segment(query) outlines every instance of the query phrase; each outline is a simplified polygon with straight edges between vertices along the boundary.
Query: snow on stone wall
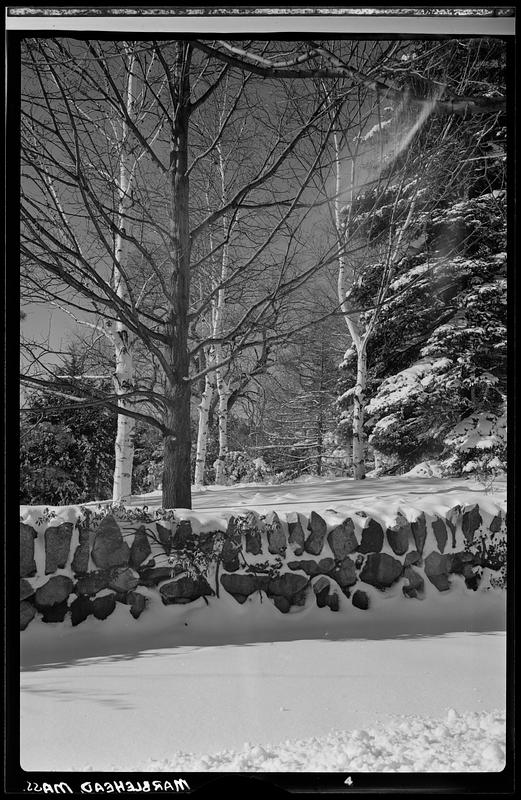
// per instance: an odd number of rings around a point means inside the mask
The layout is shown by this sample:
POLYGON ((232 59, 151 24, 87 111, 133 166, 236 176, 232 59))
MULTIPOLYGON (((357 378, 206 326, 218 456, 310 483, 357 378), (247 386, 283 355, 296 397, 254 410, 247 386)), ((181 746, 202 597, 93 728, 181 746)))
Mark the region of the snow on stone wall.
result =
POLYGON ((506 552, 506 512, 499 504, 492 511, 475 504, 466 506, 456 505, 442 514, 397 512, 392 526, 359 509, 348 517, 333 512, 305 514, 294 512, 279 516, 273 511, 264 516, 252 511, 228 519, 227 530, 204 530, 196 519, 180 519, 172 512, 152 515, 145 509, 106 509, 96 513, 78 505, 50 510, 39 507, 24 507, 20 524, 20 629, 24 631, 39 614, 43 622, 79 625, 91 615, 102 621, 112 614, 118 604, 125 604, 134 620, 146 613, 151 590, 166 604, 188 604, 203 597, 207 603, 218 603, 224 591, 242 605, 252 594, 262 591, 282 614, 296 610, 314 596, 317 606, 339 612, 341 594, 358 609, 369 610, 373 590, 383 593, 400 583, 403 595, 413 603, 424 601, 426 580, 440 592, 449 592, 458 575, 469 593, 491 586, 505 586, 506 552))

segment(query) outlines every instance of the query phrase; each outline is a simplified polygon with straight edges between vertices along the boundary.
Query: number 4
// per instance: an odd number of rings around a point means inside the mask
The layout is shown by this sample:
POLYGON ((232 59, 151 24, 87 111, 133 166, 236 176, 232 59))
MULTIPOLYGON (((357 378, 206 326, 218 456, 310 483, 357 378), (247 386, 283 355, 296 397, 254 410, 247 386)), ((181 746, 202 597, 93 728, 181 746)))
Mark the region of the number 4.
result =
POLYGON ((352 776, 348 776, 344 782, 344 784, 348 784, 346 785, 351 786, 353 785, 353 781, 351 777, 352 776))

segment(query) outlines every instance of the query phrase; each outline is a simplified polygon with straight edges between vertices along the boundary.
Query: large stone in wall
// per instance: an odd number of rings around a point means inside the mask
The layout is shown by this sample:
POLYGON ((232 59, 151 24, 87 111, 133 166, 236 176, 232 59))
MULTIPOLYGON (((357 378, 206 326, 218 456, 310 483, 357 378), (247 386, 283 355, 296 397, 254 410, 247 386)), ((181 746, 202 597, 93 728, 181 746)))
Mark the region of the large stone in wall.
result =
POLYGON ((134 591, 128 593, 127 597, 127 601, 130 606, 130 613, 134 619, 138 619, 145 609, 149 599, 139 592, 134 591))
POLYGON ((404 570, 404 576, 408 581, 408 585, 403 587, 403 592, 406 597, 412 598, 416 598, 424 592, 424 579, 418 572, 408 565, 404 570))
POLYGON ((363 554, 376 553, 380 552, 382 548, 384 539, 384 533, 382 528, 378 522, 372 518, 368 518, 367 526, 362 530, 360 543, 358 547, 358 551, 363 554))
POLYGON ((289 535, 288 540, 290 546, 293 550, 294 554, 298 556, 303 554, 304 550, 305 534, 298 514, 294 512, 287 515, 288 531, 289 535))
POLYGON ((360 575, 360 580, 373 586, 382 591, 389 587, 398 580, 402 573, 402 563, 386 553, 370 553, 367 557, 366 561, 360 575))
POLYGON ((139 577, 139 584, 149 588, 155 587, 160 583, 173 577, 180 572, 185 570, 181 567, 172 566, 174 567, 165 567, 147 568, 140 570, 139 577))
POLYGON ((87 573, 89 569, 90 543, 90 531, 86 524, 84 526, 81 522, 77 524, 79 540, 79 543, 75 550, 71 564, 71 568, 75 575, 82 575, 87 573))
POLYGON ((172 544, 172 549, 177 550, 193 549, 195 539, 190 520, 182 520, 178 523, 173 535, 172 544))
POLYGON ((278 516, 274 511, 267 513, 265 521, 267 529, 268 553, 285 556, 287 547, 286 536, 282 528, 282 525, 278 516))
POLYGON ((112 515, 108 515, 101 522, 96 532, 92 549, 92 558, 96 566, 102 569, 111 567, 124 566, 128 564, 130 552, 128 545, 124 540, 119 526, 112 515))
POLYGON ((69 557, 73 526, 69 521, 56 526, 47 528, 44 535, 45 547, 45 574, 52 574, 58 569, 64 568, 69 557))
POLYGON ((451 547, 454 548, 457 546, 456 537, 456 533, 457 527, 460 522, 461 518, 461 505, 456 505, 446 512, 445 517, 448 526, 451 532, 451 547))
POLYGON ((37 608, 41 609, 56 605, 61 603, 67 599, 71 593, 73 588, 73 582, 69 577, 61 575, 51 577, 44 585, 35 590, 35 603, 37 608))
POLYGON ((59 623, 63 622, 69 610, 67 599, 62 602, 40 609, 42 613, 42 622, 47 623, 59 623))
POLYGON ((502 516, 500 510, 491 520, 489 525, 489 529, 492 533, 496 533, 501 530, 502 522, 502 516))
POLYGON ((304 546, 305 551, 313 555, 318 555, 321 553, 327 532, 327 527, 326 523, 320 515, 313 511, 311 511, 308 527, 310 533, 305 541, 304 546))
POLYGON ((129 562, 130 566, 135 569, 143 564, 151 555, 151 547, 145 526, 141 526, 135 533, 130 549, 129 562))
POLYGON ((369 598, 366 592, 362 590, 357 590, 353 593, 352 600, 352 605, 361 610, 367 610, 369 607, 369 598))
POLYGON ((108 587, 111 576, 111 570, 100 570, 96 571, 93 571, 84 576, 80 576, 76 582, 75 593, 79 596, 93 596, 103 589, 108 587))
POLYGON ((236 520, 233 515, 228 521, 228 524, 224 542, 221 553, 222 564, 224 569, 229 572, 236 572, 240 567, 240 563, 238 554, 241 547, 241 535, 237 528, 236 520))
POLYGON ((416 564, 420 565, 422 561, 420 554, 417 550, 412 550, 407 553, 405 557, 404 566, 408 566, 416 564))
POLYGON ((424 571, 426 576, 433 585, 440 591, 447 591, 450 587, 450 583, 448 578, 449 566, 447 555, 443 555, 434 550, 425 558, 424 565, 424 571))
POLYGON ((266 591, 269 581, 268 576, 245 574, 222 574, 220 578, 221 586, 240 603, 244 603, 248 597, 256 591, 262 590, 266 591))
POLYGON ((326 577, 322 576, 316 580, 313 585, 313 590, 315 594, 317 606, 321 609, 327 605, 327 599, 330 593, 331 583, 326 577))
POLYGON ((138 573, 129 567, 121 567, 111 571, 108 587, 116 592, 125 592, 130 591, 136 588, 140 580, 140 577, 138 573))
POLYGON ((475 554, 464 551, 460 551, 447 554, 446 557, 446 565, 448 573, 463 575, 468 576, 469 574, 465 567, 471 567, 475 562, 475 554))
POLYGON ((338 526, 331 530, 327 537, 328 542, 333 553, 336 559, 343 559, 350 553, 354 552, 358 547, 358 543, 354 531, 354 524, 352 520, 348 518, 338 526))
POLYGON ((92 601, 86 596, 81 595, 77 597, 70 605, 71 621, 73 626, 76 626, 86 620, 92 612, 92 601))
POLYGON ((307 587, 309 581, 307 577, 293 573, 285 573, 268 581, 267 592, 269 596, 279 595, 285 597, 289 600, 293 599, 307 587))
POLYGON ((396 555, 404 555, 409 548, 409 540, 412 532, 410 523, 408 521, 401 513, 398 513, 395 525, 387 529, 387 537, 390 547, 396 555))
POLYGON ((36 614, 36 610, 34 606, 30 603, 25 600, 20 603, 20 631, 25 630, 36 614))
POLYGON ((411 522, 411 529, 417 552, 422 555, 427 534, 427 529, 425 513, 422 512, 417 519, 411 522))
POLYGON ((96 619, 103 620, 112 614, 116 606, 116 595, 112 593, 108 593, 94 598, 91 602, 92 604, 92 613, 96 619))
POLYGON ((26 600, 34 595, 35 591, 31 584, 27 580, 22 578, 20 581, 20 602, 26 600))
POLYGON ((36 564, 34 560, 34 540, 38 533, 30 526, 20 522, 20 577, 30 577, 36 575, 36 564))
POLYGON ((319 560, 318 562, 311 559, 301 559, 296 561, 292 561, 287 563, 288 568, 294 571, 303 571, 310 576, 315 576, 319 574, 329 574, 334 569, 335 565, 334 559, 328 557, 319 560))
POLYGON ((155 523, 157 537, 165 554, 169 556, 171 552, 173 536, 170 527, 167 527, 158 522, 155 523))
POLYGON ((254 555, 258 555, 262 553, 262 539, 260 530, 255 528, 251 528, 246 530, 244 534, 245 538, 245 548, 247 553, 254 555))
POLYGON ((357 576, 355 564, 349 556, 346 556, 343 560, 338 563, 334 570, 329 573, 332 578, 337 582, 340 587, 344 590, 353 585, 357 582, 357 576))
POLYGON ((194 578, 186 576, 162 585, 159 589, 162 601, 165 605, 189 603, 203 596, 213 595, 214 593, 206 580, 202 577, 194 578))
POLYGON ((479 507, 476 503, 474 505, 465 507, 463 510, 462 523, 462 531, 465 538, 468 543, 472 543, 475 533, 479 528, 482 523, 482 518, 480 514, 479 507))
POLYGON ((444 520, 441 517, 437 516, 432 520, 432 528, 440 553, 444 553, 448 538, 447 528, 444 520))

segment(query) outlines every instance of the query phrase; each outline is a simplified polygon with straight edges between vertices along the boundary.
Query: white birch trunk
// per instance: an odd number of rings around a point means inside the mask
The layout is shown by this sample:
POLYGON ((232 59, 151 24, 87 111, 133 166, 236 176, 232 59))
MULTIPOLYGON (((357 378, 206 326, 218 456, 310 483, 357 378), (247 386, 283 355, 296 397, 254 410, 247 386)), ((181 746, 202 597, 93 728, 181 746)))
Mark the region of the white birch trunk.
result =
POLYGON ((344 256, 341 249, 343 245, 343 237, 349 229, 353 198, 352 188, 355 180, 355 168, 353 159, 351 174, 351 190, 349 215, 347 224, 343 226, 341 216, 341 181, 340 144, 338 134, 334 133, 335 151, 336 183, 334 211, 339 251, 338 260, 338 280, 337 285, 338 299, 344 318, 357 353, 357 379, 354 393, 353 418, 352 455, 351 459, 353 478, 357 480, 365 477, 365 437, 363 428, 365 411, 367 376, 367 361, 366 348, 367 338, 361 334, 357 315, 351 312, 347 298, 345 286, 346 278, 346 265, 344 256))
MULTIPOLYGON (((135 419, 123 414, 118 414, 117 431, 115 445, 115 465, 113 483, 113 502, 120 502, 131 494, 131 488, 134 452, 135 419)), ((131 409, 133 404, 123 397, 134 387, 134 365, 132 355, 132 342, 131 333, 119 319, 115 326, 114 344, 115 350, 115 362, 114 385, 119 407, 131 409)), ((130 192, 131 176, 126 149, 128 126, 123 122, 122 133, 118 190, 119 196, 118 209, 118 233, 115 238, 115 261, 124 268, 127 257, 127 239, 119 231, 128 230, 129 225, 128 212, 130 205, 130 192)), ((127 113, 131 116, 133 107, 133 80, 134 58, 131 54, 129 58, 126 92, 127 113)), ((116 293, 123 301, 128 299, 127 288, 121 271, 117 267, 114 271, 113 285, 116 293)))
POLYGON ((199 407, 198 431, 197 442, 195 470, 194 482, 196 486, 202 486, 204 483, 204 474, 206 461, 209 427, 209 414, 211 403, 215 389, 215 378, 212 373, 208 373, 205 377, 205 386, 199 407))
POLYGON ((353 475, 354 479, 359 480, 365 478, 365 438, 363 429, 366 399, 367 363, 365 341, 359 351, 357 349, 357 377, 354 395, 353 418, 353 475))
MULTIPOLYGON (((215 483, 220 486, 226 482, 225 469, 225 463, 228 450, 228 402, 230 394, 230 388, 225 376, 223 367, 216 367, 216 383, 219 401, 218 410, 219 450, 217 459, 214 464, 215 472, 215 483)), ((223 233, 225 237, 225 242, 222 249, 220 285, 214 310, 213 333, 216 340, 222 335, 226 300, 225 283, 228 275, 229 253, 227 234, 227 228, 228 222, 227 215, 223 216, 223 233)), ((226 194, 224 164, 220 146, 218 146, 222 199, 224 203, 226 194)), ((216 363, 220 364, 223 360, 223 353, 221 345, 218 341, 215 347, 216 363)))

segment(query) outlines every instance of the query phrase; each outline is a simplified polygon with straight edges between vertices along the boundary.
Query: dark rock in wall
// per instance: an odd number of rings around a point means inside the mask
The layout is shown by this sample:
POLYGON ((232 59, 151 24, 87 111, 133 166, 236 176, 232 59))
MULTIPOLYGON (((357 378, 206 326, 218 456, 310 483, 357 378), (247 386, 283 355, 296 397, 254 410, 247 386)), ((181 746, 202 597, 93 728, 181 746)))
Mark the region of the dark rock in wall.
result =
POLYGON ((450 583, 448 577, 449 569, 449 562, 447 556, 434 551, 425 558, 424 565, 424 570, 425 574, 432 584, 440 591, 447 591, 450 587, 450 583))
POLYGON ((416 598, 424 592, 424 580, 422 576, 411 567, 407 566, 404 570, 404 577, 408 580, 409 584, 403 587, 403 592, 405 596, 412 598, 416 598))
POLYGON ((359 552, 364 554, 380 552, 382 548, 384 539, 384 533, 382 528, 378 522, 371 518, 368 518, 368 523, 361 533, 361 540, 358 549, 359 552))
POLYGON ((424 513, 422 512, 417 519, 411 522, 411 529, 417 552, 421 555, 423 552, 425 542, 427 534, 426 518, 424 513))
POLYGON ((327 537, 328 542, 333 553, 336 559, 342 559, 350 553, 354 552, 358 548, 358 543, 354 531, 354 524, 352 520, 348 518, 338 526, 331 530, 327 537))
POLYGON ((272 597, 274 604, 281 613, 287 613, 290 611, 291 605, 290 601, 285 596, 277 595, 272 597))
POLYGON ((34 595, 35 591, 31 584, 26 579, 20 578, 20 602, 26 600, 34 595))
POLYGON ((116 606, 116 595, 112 593, 113 594, 105 594, 95 598, 91 601, 92 605, 92 612, 95 617, 100 620, 103 620, 112 614, 116 606))
POLYGON ((75 588, 76 595, 93 596, 103 589, 108 587, 111 576, 111 570, 99 570, 97 571, 93 571, 84 576, 78 578, 75 588))
POLYGON ((30 577, 36 575, 36 564, 34 560, 34 540, 38 533, 30 526, 20 522, 20 577, 30 577))
POLYGON ((268 576, 259 576, 248 574, 222 574, 220 577, 221 584, 227 592, 235 596, 237 595, 247 597, 256 591, 261 589, 266 590, 269 580, 268 576))
POLYGON ((262 553, 262 543, 261 532, 257 529, 250 529, 245 531, 245 548, 247 552, 253 555, 257 555, 262 553))
POLYGON ((464 551, 458 551, 460 552, 450 553, 446 555, 446 560, 447 572, 455 574, 464 575, 466 566, 471 566, 475 560, 475 555, 472 553, 464 551))
POLYGON ((138 573, 129 567, 123 567, 112 570, 107 587, 117 592, 125 592, 133 590, 137 586, 140 581, 140 577, 138 573))
POLYGON ((346 556, 342 561, 338 563, 334 570, 329 573, 332 578, 337 582, 342 589, 354 585, 357 581, 357 577, 355 564, 349 556, 346 556))
POLYGON ((61 603, 67 599, 72 592, 73 584, 72 580, 68 576, 59 575, 51 577, 44 585, 35 590, 35 604, 39 610, 61 603))
POLYGON ((268 581, 267 592, 268 596, 279 595, 291 599, 306 588, 308 584, 308 578, 294 573, 285 573, 268 581))
POLYGON ((420 565, 422 561, 421 557, 418 551, 414 550, 408 552, 405 557, 404 565, 407 566, 416 564, 420 565))
POLYGON ((462 530, 465 538, 468 543, 472 543, 475 533, 479 528, 482 523, 482 518, 480 514, 478 505, 474 503, 474 505, 467 507, 463 510, 462 525, 462 530))
POLYGON ((36 614, 36 610, 34 606, 30 603, 25 600, 20 603, 20 631, 25 630, 36 614))
POLYGON ((171 552, 172 546, 172 541, 173 537, 170 527, 166 527, 157 521, 155 524, 157 537, 166 555, 169 556, 171 552))
POLYGON ((286 537, 279 518, 275 512, 270 512, 266 517, 268 549, 268 553, 285 556, 287 547, 286 537))
POLYGON ((360 580, 374 586, 382 591, 389 587, 398 580, 402 573, 402 563, 385 553, 370 553, 367 558, 363 568, 360 574, 360 580))
POLYGON ((353 593, 352 600, 352 604, 357 608, 363 610, 367 610, 369 607, 369 598, 366 592, 362 590, 357 590, 353 593))
POLYGON ((296 519, 292 519, 288 518, 288 528, 289 534, 288 541, 294 552, 294 554, 298 556, 303 554, 304 550, 305 534, 300 521, 298 514, 295 514, 296 519))
POLYGON ((71 568, 74 574, 78 576, 88 574, 90 549, 88 539, 87 542, 82 542, 76 547, 71 564, 71 568))
POLYGON ((130 614, 135 618, 133 619, 138 619, 145 609, 147 604, 147 599, 144 595, 139 592, 132 591, 127 596, 127 601, 130 605, 130 614))
POLYGON ((151 588, 156 586, 161 582, 175 576, 176 572, 176 567, 158 567, 156 568, 147 568, 139 570, 139 584, 151 588))
POLYGON ((454 548, 457 546, 456 539, 456 533, 457 527, 461 519, 461 505, 456 505, 447 512, 445 516, 446 521, 449 528, 451 532, 451 547, 454 548))
POLYGON ((71 619, 72 625, 75 626, 84 621, 93 611, 93 605, 91 600, 85 596, 79 596, 70 604, 71 619))
POLYGON ((327 532, 327 527, 326 523, 320 515, 313 511, 312 510, 310 517, 308 529, 311 532, 305 541, 304 546, 305 551, 313 555, 318 555, 321 553, 327 532))
POLYGON ((96 532, 92 549, 92 558, 97 567, 103 569, 118 566, 125 566, 128 564, 130 552, 128 545, 124 540, 119 526, 113 516, 109 515, 102 520, 96 532))
POLYGON ((433 533, 435 537, 440 553, 444 553, 448 538, 447 527, 446 529, 445 521, 441 517, 437 516, 432 521, 432 525, 433 533))
POLYGON ((221 553, 221 556, 223 568, 228 572, 236 572, 240 567, 240 563, 238 553, 238 545, 229 539, 225 539, 221 553))
POLYGON ((321 609, 327 605, 327 600, 330 593, 330 589, 331 585, 329 580, 324 577, 319 577, 313 585, 313 590, 315 594, 317 606, 321 609))
POLYGON ((50 606, 42 608, 42 621, 45 623, 50 623, 63 622, 69 610, 68 602, 65 599, 63 602, 50 606))
POLYGON ((300 560, 288 562, 287 565, 288 568, 294 571, 304 571, 307 575, 314 576, 320 574, 320 570, 317 562, 313 560, 300 559, 300 560))
POLYGON ((396 555, 404 555, 409 548, 409 540, 411 533, 411 525, 403 515, 398 513, 395 525, 387 529, 387 537, 390 547, 396 555))
POLYGON ((165 605, 191 602, 203 596, 213 595, 214 593, 208 583, 203 577, 195 578, 186 576, 162 585, 159 589, 162 601, 165 605))
POLYGON ((339 612, 339 598, 336 592, 328 595, 326 599, 326 605, 328 605, 331 611, 335 612, 339 612))
POLYGON ((181 520, 178 524, 173 535, 172 544, 172 549, 176 550, 193 548, 195 542, 195 538, 192 529, 191 524, 189 520, 181 520))
POLYGON ((502 523, 502 519, 501 510, 492 519, 489 525, 489 530, 493 533, 498 533, 501 529, 502 523))
POLYGON ((45 574, 49 574, 53 573, 58 569, 64 568, 68 560, 72 535, 73 525, 69 521, 56 526, 46 528, 44 536, 45 546, 45 574))
POLYGON ((145 526, 141 526, 135 533, 130 550, 129 562, 131 567, 135 569, 141 565, 151 554, 151 548, 145 526))

